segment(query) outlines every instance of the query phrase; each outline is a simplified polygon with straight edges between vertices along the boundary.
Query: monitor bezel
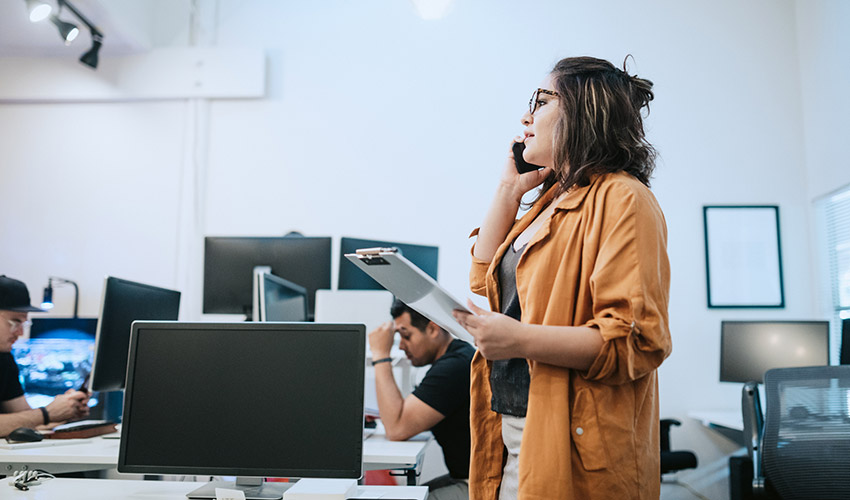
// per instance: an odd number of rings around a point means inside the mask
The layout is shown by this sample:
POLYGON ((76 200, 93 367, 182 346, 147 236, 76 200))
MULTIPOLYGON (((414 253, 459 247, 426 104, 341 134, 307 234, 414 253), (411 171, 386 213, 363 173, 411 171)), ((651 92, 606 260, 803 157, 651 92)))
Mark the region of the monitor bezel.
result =
MULTIPOLYGON (((32 324, 30 328, 29 338, 33 339, 38 338, 45 338, 44 334, 56 329, 54 324, 54 328, 46 328, 44 332, 37 332, 37 328, 52 323, 62 323, 66 322, 75 323, 86 323, 92 327, 90 334, 88 330, 77 330, 83 333, 91 336, 90 340, 94 342, 96 339, 98 317, 67 317, 47 316, 31 317, 32 324)), ((61 338, 59 337, 46 337, 49 338, 61 338)))
POLYGON ((761 384, 764 378, 764 372, 758 379, 752 380, 744 380, 728 378, 724 378, 724 351, 726 331, 725 325, 742 324, 782 324, 825 325, 826 337, 826 365, 830 365, 830 322, 827 320, 721 320, 719 363, 719 381, 731 383, 745 383, 751 381, 761 384))
MULTIPOLYGON (((255 468, 139 465, 126 463, 128 438, 127 433, 132 430, 132 412, 134 381, 130 374, 134 373, 139 335, 139 329, 166 329, 207 330, 211 328, 234 331, 234 336, 238 336, 240 331, 251 330, 295 330, 330 331, 351 330, 354 339, 359 339, 356 351, 351 355, 356 355, 358 359, 365 359, 365 326, 361 324, 336 323, 332 324, 297 322, 262 322, 228 323, 164 321, 136 321, 132 325, 123 413, 125 418, 122 424, 117 471, 124 473, 193 475, 253 477, 273 477, 296 478, 311 477, 357 479, 363 477, 363 416, 358 424, 361 432, 360 446, 357 453, 359 468, 342 471, 319 470, 311 469, 255 468)), ((359 383, 352 399, 358 401, 360 414, 364 416, 364 383, 359 383)), ((365 363, 357 363, 360 379, 365 381, 365 363)))

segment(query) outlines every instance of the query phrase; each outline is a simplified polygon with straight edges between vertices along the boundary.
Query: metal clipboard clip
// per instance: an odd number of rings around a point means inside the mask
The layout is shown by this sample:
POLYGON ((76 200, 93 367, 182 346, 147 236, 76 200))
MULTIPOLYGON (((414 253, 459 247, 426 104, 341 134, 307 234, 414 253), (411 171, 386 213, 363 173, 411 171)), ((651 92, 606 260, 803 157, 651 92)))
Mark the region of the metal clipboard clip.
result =
POLYGON ((359 259, 365 264, 370 266, 375 265, 391 265, 380 254, 395 253, 400 253, 397 247, 376 247, 374 248, 357 249, 355 253, 358 259, 359 259))

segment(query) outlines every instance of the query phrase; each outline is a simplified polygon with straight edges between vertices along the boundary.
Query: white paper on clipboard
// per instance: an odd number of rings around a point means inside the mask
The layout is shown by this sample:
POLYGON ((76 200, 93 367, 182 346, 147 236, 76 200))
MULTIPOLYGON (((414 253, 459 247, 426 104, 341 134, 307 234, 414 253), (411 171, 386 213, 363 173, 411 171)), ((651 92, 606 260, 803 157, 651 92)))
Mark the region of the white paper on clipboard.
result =
POLYGON ((456 309, 469 312, 467 308, 445 290, 431 277, 404 257, 394 248, 372 248, 368 249, 358 249, 354 254, 345 254, 345 257, 366 273, 400 300, 458 338, 470 343, 474 343, 474 338, 452 317, 452 311, 456 309))

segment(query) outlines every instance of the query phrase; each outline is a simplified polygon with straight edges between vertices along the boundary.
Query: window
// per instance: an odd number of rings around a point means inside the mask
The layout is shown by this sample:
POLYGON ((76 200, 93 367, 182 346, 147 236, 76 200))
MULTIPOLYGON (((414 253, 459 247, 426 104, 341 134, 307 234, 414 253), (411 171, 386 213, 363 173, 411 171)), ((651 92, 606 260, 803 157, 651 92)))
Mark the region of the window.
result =
POLYGON ((842 319, 850 318, 850 186, 846 186, 836 192, 826 196, 817 202, 817 208, 821 237, 822 259, 825 265, 821 267, 828 276, 828 291, 824 294, 829 300, 829 313, 832 317, 832 329, 831 342, 833 357, 833 362, 837 362, 839 349, 841 344, 840 325, 842 319))

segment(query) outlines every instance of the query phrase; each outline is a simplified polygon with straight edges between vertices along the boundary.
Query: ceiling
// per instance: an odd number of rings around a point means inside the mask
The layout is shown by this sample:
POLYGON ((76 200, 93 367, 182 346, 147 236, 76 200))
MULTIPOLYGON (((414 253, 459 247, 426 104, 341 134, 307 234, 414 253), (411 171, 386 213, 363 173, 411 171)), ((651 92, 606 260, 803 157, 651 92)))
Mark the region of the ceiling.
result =
MULTIPOLYGON (((158 1, 146 0, 71 0, 69 1, 105 35, 101 55, 123 55, 143 52, 152 48, 154 35, 154 19, 157 14, 157 8, 165 4, 158 1)), ((25 0, 1 0, 0 5, 0 57, 53 57, 82 54, 91 46, 88 30, 74 15, 67 11, 62 12, 60 19, 77 24, 82 32, 70 46, 65 46, 55 26, 48 20, 32 24, 28 19, 25 0)), ((168 5, 181 6, 185 3, 177 1, 168 5)), ((45 0, 53 5, 56 13, 55 0, 45 0)))

